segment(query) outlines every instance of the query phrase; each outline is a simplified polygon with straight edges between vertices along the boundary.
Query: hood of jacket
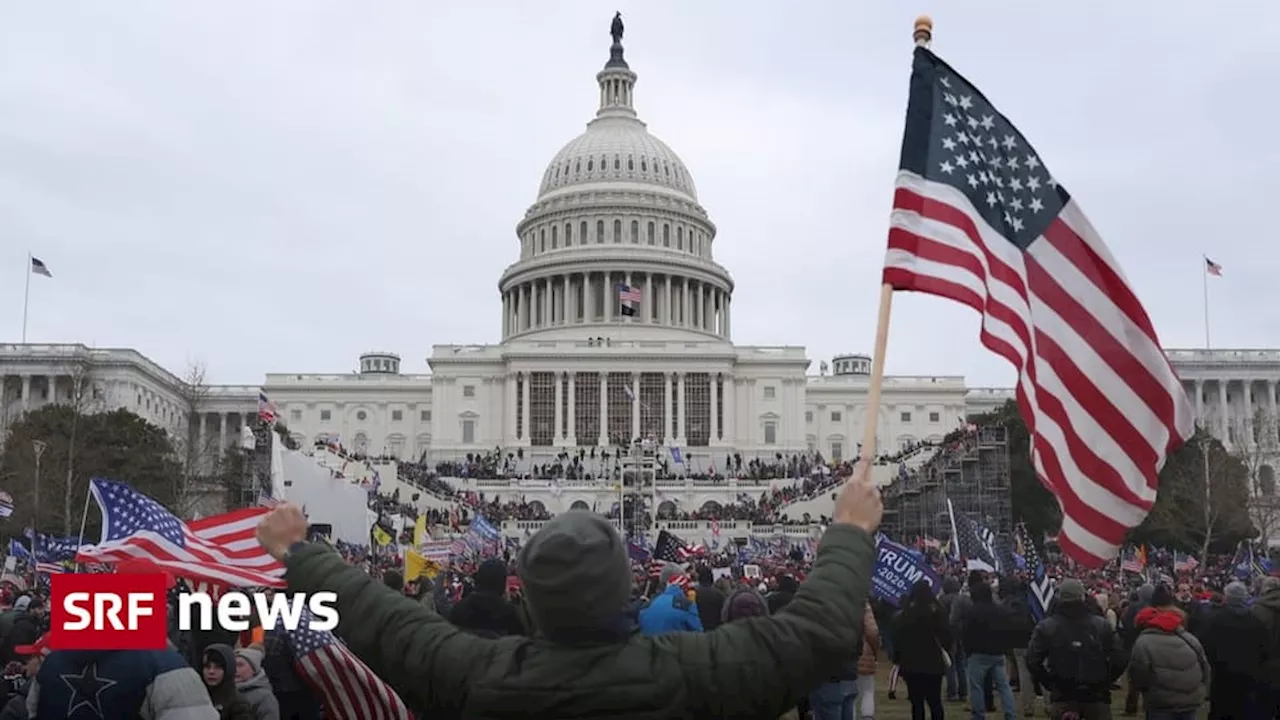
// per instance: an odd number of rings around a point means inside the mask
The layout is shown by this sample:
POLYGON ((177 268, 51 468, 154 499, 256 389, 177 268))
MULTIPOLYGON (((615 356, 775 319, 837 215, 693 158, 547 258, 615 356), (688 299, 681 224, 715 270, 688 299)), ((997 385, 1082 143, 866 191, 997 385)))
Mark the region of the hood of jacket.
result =
POLYGON ((729 594, 724 603, 721 610, 721 622, 727 622, 750 617, 765 616, 769 614, 767 601, 755 588, 744 586, 736 589, 729 594))
POLYGON ((474 574, 474 590, 501 596, 506 593, 507 569, 505 564, 500 560, 491 558, 481 563, 474 574))
POLYGON ((1153 629, 1168 633, 1174 632, 1185 623, 1185 612, 1177 608, 1167 608, 1149 607, 1141 610, 1136 617, 1135 622, 1137 627, 1141 629, 1153 629))

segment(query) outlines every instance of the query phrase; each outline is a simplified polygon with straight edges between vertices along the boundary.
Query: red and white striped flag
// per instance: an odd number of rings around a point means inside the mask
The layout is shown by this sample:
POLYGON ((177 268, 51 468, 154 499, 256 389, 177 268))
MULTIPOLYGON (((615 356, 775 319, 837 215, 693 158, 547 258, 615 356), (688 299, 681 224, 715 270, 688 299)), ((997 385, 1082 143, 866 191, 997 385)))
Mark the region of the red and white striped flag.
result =
POLYGON ((412 720, 413 715, 397 693, 372 671, 331 632, 310 629, 311 614, 304 610, 300 629, 286 632, 286 637, 294 656, 296 668, 303 679, 322 696, 325 707, 325 716, 343 720, 412 720))
POLYGON ((113 563, 129 560, 148 561, 180 577, 207 580, 231 587, 269 586, 284 587, 283 566, 263 550, 256 539, 256 527, 262 516, 270 511, 265 508, 248 508, 185 523, 173 515, 157 502, 123 483, 95 479, 91 481, 91 493, 102 509, 103 517, 102 540, 95 545, 80 548, 77 562, 113 563))
POLYGON ((1128 531, 1143 521, 1156 500, 1159 471, 1169 454, 1194 433, 1194 420, 1187 394, 1164 354, 1150 320, 1109 250, 1066 190, 1056 182, 1024 137, 978 90, 926 48, 916 50, 883 279, 895 289, 935 294, 968 305, 982 314, 981 343, 1017 367, 1017 402, 1031 436, 1031 461, 1043 483, 1056 495, 1065 514, 1059 544, 1077 562, 1095 568, 1116 555, 1128 531))

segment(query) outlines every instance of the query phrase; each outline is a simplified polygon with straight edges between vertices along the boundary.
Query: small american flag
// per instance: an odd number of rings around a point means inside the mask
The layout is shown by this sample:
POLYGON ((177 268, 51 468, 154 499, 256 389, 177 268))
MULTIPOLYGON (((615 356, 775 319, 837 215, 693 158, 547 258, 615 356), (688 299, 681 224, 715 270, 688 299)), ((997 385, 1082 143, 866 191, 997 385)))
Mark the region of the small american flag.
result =
POLYGON ((372 671, 331 632, 310 629, 311 614, 304 610, 299 630, 285 632, 299 673, 309 685, 320 694, 324 702, 326 716, 342 720, 412 720, 413 715, 396 692, 372 671))
POLYGON ((1218 277, 1222 277, 1223 267, 1205 256, 1206 272, 1210 275, 1218 277))
POLYGON ((260 420, 268 424, 274 424, 278 414, 276 405, 270 401, 268 397, 264 392, 260 392, 258 402, 258 413, 260 420))
POLYGON ((994 534, 989 530, 977 524, 963 513, 956 513, 950 499, 947 502, 952 525, 955 531, 955 542, 954 549, 959 559, 966 560, 967 570, 981 570, 987 572, 997 572, 1000 566, 997 556, 994 534))
POLYGON ((78 562, 115 562, 138 560, 150 562, 182 577, 204 579, 234 587, 262 586, 283 587, 283 566, 264 551, 256 540, 256 527, 267 508, 247 508, 185 524, 154 500, 122 483, 94 478, 91 482, 91 493, 102 510, 103 518, 102 538, 98 544, 81 548, 77 557, 78 562))
POLYGON ((628 303, 637 303, 641 302, 642 294, 639 288, 623 284, 619 286, 619 295, 620 301, 628 303))
POLYGON ((36 570, 38 573, 51 574, 61 574, 67 571, 65 567, 59 563, 45 562, 36 562, 36 570))
POLYGON ((31 273, 47 277, 52 278, 52 275, 44 262, 38 258, 32 257, 31 260, 31 273))
POLYGON ((1191 403, 1160 345, 1152 323, 1108 248, 1069 193, 1054 179, 1026 138, 971 84, 925 47, 916 47, 883 281, 895 289, 935 294, 969 306, 981 314, 980 343, 1018 368, 1017 402, 1030 434, 1031 464, 1062 505, 1064 517, 1059 544, 1075 561, 1094 568, 1115 556, 1127 532, 1142 522, 1157 499, 1158 474, 1167 457, 1195 431, 1191 403))
POLYGON ((692 552, 684 541, 666 530, 661 530, 653 549, 653 557, 658 560, 675 563, 683 563, 693 556, 692 552))

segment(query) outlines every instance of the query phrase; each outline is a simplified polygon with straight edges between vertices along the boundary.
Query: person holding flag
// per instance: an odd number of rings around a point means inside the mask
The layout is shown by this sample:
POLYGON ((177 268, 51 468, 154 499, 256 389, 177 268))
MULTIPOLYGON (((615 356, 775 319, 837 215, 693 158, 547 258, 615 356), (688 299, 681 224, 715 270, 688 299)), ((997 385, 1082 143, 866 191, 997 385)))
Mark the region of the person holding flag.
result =
POLYGON ((1084 586, 1079 579, 1069 578, 1059 585, 1051 614, 1035 627, 1026 654, 1026 663, 1032 679, 1046 689, 1049 717, 1057 719, 1073 713, 1081 720, 1109 720, 1111 716, 1111 686, 1125 672, 1127 655, 1119 637, 1104 618, 1093 613, 1087 604, 1084 586))

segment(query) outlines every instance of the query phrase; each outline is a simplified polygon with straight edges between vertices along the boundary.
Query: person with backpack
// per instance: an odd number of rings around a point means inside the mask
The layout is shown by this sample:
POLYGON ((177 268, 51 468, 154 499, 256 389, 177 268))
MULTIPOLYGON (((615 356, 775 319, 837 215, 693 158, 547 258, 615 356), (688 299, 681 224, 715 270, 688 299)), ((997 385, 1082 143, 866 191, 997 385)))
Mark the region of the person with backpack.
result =
POLYGON ((1121 639, 1104 618, 1094 614, 1086 603, 1086 594, 1083 584, 1078 579, 1065 579, 1058 587, 1051 614, 1035 626, 1026 653, 1026 661, 1030 676, 1048 692, 1047 703, 1051 720, 1059 720, 1072 714, 1083 720, 1111 720, 1111 685, 1125 672, 1128 663, 1121 639))

